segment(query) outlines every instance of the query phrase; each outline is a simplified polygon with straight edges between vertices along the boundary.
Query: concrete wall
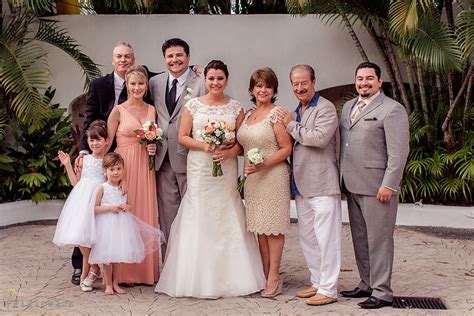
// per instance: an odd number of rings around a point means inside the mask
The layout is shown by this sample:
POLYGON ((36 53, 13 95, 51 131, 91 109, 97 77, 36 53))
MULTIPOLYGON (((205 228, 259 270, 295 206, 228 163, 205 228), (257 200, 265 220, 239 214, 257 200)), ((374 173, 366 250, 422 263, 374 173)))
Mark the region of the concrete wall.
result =
MULTIPOLYGON (((129 42, 134 46, 137 63, 146 65, 155 71, 165 70, 160 46, 167 38, 180 37, 189 42, 191 49, 191 63, 204 65, 212 59, 221 59, 229 65, 230 81, 226 93, 238 100, 247 108, 251 106, 247 92, 249 77, 254 70, 260 67, 269 66, 275 71, 280 81, 280 90, 278 104, 292 109, 296 103, 288 78, 289 71, 292 66, 299 63, 308 63, 315 67, 317 74, 317 90, 352 83, 356 65, 362 61, 356 50, 352 40, 345 29, 339 28, 336 23, 332 26, 327 26, 315 17, 294 17, 286 15, 239 15, 223 16, 179 15, 87 16, 72 15, 56 17, 69 32, 82 46, 82 50, 96 62, 102 65, 101 69, 104 74, 112 71, 111 60, 112 50, 116 42, 120 40, 129 42)), ((48 49, 51 69, 51 84, 57 89, 56 98, 63 107, 67 107, 74 97, 82 93, 84 82, 79 68, 72 59, 54 47, 44 46, 48 49)), ((380 64, 374 47, 363 29, 357 29, 369 57, 380 64)))

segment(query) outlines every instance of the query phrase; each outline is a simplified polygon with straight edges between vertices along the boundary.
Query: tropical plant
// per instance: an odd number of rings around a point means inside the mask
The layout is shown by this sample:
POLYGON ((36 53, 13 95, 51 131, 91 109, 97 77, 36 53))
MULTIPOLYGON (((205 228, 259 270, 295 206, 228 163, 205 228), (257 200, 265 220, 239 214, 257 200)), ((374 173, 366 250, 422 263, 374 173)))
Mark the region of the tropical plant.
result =
POLYGON ((0 25, 0 99, 1 103, 0 114, 0 135, 5 134, 5 122, 10 118, 14 118, 25 124, 29 125, 34 129, 42 128, 47 121, 50 114, 48 107, 51 101, 45 92, 48 86, 49 76, 49 69, 46 52, 38 42, 48 43, 60 49, 71 56, 79 65, 85 74, 85 88, 92 79, 99 77, 101 73, 96 64, 86 55, 82 53, 77 42, 61 27, 57 21, 38 17, 38 14, 42 13, 49 9, 52 4, 53 0, 11 0, 7 1, 11 13, 3 18, 4 25, 0 25))
POLYGON ((474 185, 474 131, 470 131, 468 137, 464 140, 460 149, 452 153, 448 152, 444 147, 437 146, 432 153, 426 151, 423 144, 423 136, 428 130, 422 126, 422 120, 416 113, 412 113, 409 118, 410 126, 410 145, 411 149, 401 184, 401 200, 404 202, 414 202, 422 200, 427 203, 438 203, 441 201, 445 204, 470 205, 473 203, 474 185))
MULTIPOLYGON (((71 122, 69 116, 65 116, 65 109, 59 108, 59 104, 48 105, 48 118, 41 129, 35 129, 28 125, 17 121, 11 128, 14 140, 12 145, 4 144, 3 152, 0 156, 0 176, 2 180, 0 187, 0 203, 28 199, 38 202, 48 199, 64 199, 70 190, 68 179, 59 163, 56 159, 58 150, 70 152, 74 142, 71 135, 71 122)), ((45 97, 51 100, 55 92, 47 88, 45 97)))
POLYGON ((82 0, 82 12, 86 14, 187 14, 255 14, 278 13, 287 13, 285 2, 284 0, 237 0, 233 1, 227 0, 200 0, 196 1, 190 0, 112 0, 108 1, 96 0, 82 0))

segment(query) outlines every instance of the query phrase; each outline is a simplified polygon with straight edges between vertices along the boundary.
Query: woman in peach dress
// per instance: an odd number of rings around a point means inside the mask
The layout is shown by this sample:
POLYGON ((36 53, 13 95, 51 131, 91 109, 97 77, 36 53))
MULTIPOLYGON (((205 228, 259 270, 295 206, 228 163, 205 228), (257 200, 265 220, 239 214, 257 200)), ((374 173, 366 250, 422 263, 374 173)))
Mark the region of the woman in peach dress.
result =
MULTIPOLYGON (((117 144, 115 151, 123 157, 125 164, 125 182, 129 203, 132 207, 131 212, 146 223, 155 227, 159 227, 155 176, 155 170, 149 170, 148 154, 154 155, 155 146, 145 146, 140 144, 133 131, 140 128, 148 121, 156 121, 156 112, 154 107, 145 103, 142 98, 148 89, 148 81, 145 69, 140 66, 132 66, 126 73, 125 78, 129 99, 113 109, 108 120, 108 129, 109 135, 115 135, 117 144)), ((159 256, 157 251, 147 255, 141 264, 121 264, 118 278, 120 283, 153 285, 159 279, 159 256)))

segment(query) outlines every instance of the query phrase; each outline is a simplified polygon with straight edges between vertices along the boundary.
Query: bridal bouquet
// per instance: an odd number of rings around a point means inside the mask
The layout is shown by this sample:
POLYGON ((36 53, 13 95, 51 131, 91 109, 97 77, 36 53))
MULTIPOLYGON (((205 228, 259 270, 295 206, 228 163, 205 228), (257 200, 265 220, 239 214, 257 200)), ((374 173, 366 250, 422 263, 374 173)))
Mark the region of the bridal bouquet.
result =
MULTIPOLYGON (((206 124, 204 125, 202 129, 197 132, 205 142, 210 145, 213 151, 217 146, 222 144, 226 142, 232 141, 235 137, 235 133, 233 129, 224 121, 215 120, 211 120, 206 124)), ((223 174, 221 165, 217 162, 213 162, 213 166, 212 175, 215 177, 224 175, 223 174)))
MULTIPOLYGON (((162 140, 163 133, 162 129, 157 127, 156 123, 153 121, 148 121, 139 129, 134 130, 135 135, 139 143, 147 145, 149 144, 156 143, 162 140)), ((153 155, 149 155, 149 170, 155 170, 155 158, 153 155)))
MULTIPOLYGON (((260 149, 256 148, 250 148, 247 153, 247 157, 252 164, 257 165, 261 164, 264 160, 263 155, 260 149)), ((238 186, 237 188, 238 190, 241 195, 244 189, 245 179, 246 181, 247 176, 245 173, 243 178, 239 178, 238 186)))

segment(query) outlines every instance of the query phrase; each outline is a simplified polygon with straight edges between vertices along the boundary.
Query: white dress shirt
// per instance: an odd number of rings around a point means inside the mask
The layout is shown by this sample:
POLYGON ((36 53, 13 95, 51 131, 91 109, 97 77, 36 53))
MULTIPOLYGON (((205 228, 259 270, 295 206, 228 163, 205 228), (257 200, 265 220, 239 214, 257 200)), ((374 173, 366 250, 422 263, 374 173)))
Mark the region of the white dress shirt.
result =
POLYGON ((119 97, 124 87, 125 82, 126 81, 122 78, 114 71, 114 82, 115 98, 114 105, 117 105, 118 103, 119 97))

